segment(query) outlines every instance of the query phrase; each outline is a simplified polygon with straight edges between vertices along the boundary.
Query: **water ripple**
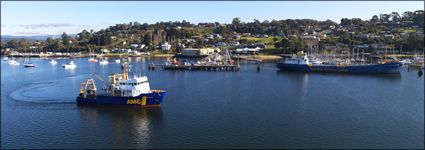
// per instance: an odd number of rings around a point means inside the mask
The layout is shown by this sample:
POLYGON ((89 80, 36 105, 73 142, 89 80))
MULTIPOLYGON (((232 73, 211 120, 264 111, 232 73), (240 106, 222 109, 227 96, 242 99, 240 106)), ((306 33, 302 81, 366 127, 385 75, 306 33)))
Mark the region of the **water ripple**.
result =
POLYGON ((60 79, 55 79, 44 81, 38 82, 34 82, 29 85, 16 90, 10 93, 9 97, 15 101, 28 102, 36 103, 61 104, 75 104, 75 94, 79 89, 79 82, 75 83, 77 80, 83 79, 90 74, 83 74, 81 75, 73 75, 60 79), (77 91, 75 92, 68 92, 70 91, 77 91), (51 94, 55 92, 57 94, 51 94))

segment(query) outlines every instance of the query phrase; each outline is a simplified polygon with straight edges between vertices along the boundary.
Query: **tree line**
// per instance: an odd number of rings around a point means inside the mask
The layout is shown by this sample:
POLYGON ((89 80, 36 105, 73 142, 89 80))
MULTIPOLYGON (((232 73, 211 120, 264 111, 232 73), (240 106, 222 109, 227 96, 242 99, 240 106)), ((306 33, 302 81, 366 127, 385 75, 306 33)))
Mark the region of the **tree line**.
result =
POLYGON ((408 32, 406 36, 396 36, 390 39, 382 37, 377 38, 365 37, 359 37, 360 34, 376 35, 383 31, 389 34, 397 34, 401 29, 412 30, 412 27, 416 27, 414 31, 418 30, 423 33, 424 25, 424 18, 423 10, 418 10, 413 12, 409 11, 400 14, 396 12, 385 14, 375 15, 369 20, 363 20, 359 18, 343 18, 339 24, 331 20, 321 21, 310 19, 304 19, 268 20, 260 21, 255 19, 251 22, 242 22, 239 17, 234 18, 230 24, 222 24, 218 22, 204 23, 193 24, 187 21, 163 22, 159 22, 152 24, 133 22, 118 24, 95 32, 84 30, 78 33, 76 37, 72 37, 63 32, 61 38, 47 38, 46 40, 33 42, 26 39, 13 39, 1 44, 1 48, 12 48, 22 51, 29 50, 29 46, 36 46, 40 49, 48 51, 71 51, 73 52, 93 50, 97 51, 103 48, 111 49, 114 48, 128 48, 130 43, 146 44, 146 50, 155 50, 162 42, 168 42, 173 45, 175 50, 181 48, 177 45, 182 44, 188 47, 195 47, 210 46, 217 42, 222 41, 227 42, 234 41, 238 41, 242 44, 249 44, 249 41, 235 37, 235 34, 249 33, 253 35, 266 35, 282 37, 284 38, 274 38, 272 45, 276 48, 278 53, 289 52, 306 48, 310 41, 303 39, 298 36, 289 37, 289 35, 299 35, 302 33, 311 33, 315 31, 331 30, 328 38, 323 39, 317 44, 322 48, 328 45, 335 45, 338 43, 342 43, 352 47, 357 44, 364 44, 383 43, 393 45, 395 49, 402 46, 405 50, 423 49, 423 36, 419 36, 416 32, 408 32), (223 38, 217 39, 211 39, 207 41, 202 38, 208 34, 219 34, 223 38), (342 27, 349 29, 347 30, 336 30, 342 27), (193 39, 191 42, 184 39, 193 39))

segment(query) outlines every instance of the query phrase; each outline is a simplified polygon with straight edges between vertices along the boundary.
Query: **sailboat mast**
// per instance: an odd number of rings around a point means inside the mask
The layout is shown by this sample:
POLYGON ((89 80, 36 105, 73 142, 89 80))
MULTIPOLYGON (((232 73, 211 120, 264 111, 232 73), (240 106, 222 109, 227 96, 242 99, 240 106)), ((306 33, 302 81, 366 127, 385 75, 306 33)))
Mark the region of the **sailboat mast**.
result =
POLYGON ((385 46, 385 50, 384 61, 386 61, 387 51, 387 46, 385 46))

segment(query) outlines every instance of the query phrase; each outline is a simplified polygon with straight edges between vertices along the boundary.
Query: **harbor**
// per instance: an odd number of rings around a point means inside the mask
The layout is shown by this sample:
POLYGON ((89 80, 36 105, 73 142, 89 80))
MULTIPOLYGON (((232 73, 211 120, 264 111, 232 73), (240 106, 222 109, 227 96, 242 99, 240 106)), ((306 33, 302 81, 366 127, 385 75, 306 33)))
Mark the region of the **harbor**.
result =
POLYGON ((164 70, 185 70, 202 71, 238 71, 240 67, 235 65, 180 65, 176 66, 168 65, 164 65, 162 66, 164 70))
MULTIPOLYGON (((164 70, 181 70, 202 71, 238 71, 240 68, 239 61, 235 62, 231 57, 231 56, 227 49, 226 51, 223 55, 217 52, 212 54, 207 55, 202 59, 191 59, 190 61, 187 59, 179 60, 177 59, 182 57, 172 57, 168 59, 165 63, 161 64, 156 64, 152 63, 148 64, 148 69, 153 70, 158 67, 162 68, 164 70)), ((192 51, 194 50, 189 50, 192 51)))
MULTIPOLYGON (((56 59, 57 65, 50 64, 51 59, 31 58, 32 62, 37 65, 34 69, 10 65, 5 61, 1 61, 2 81, 3 86, 1 97, 3 115, 13 115, 9 122, 2 125, 4 137, 2 145, 7 148, 18 144, 22 147, 31 147, 36 144, 41 148, 51 147, 47 142, 60 143, 56 148, 65 148, 80 143, 80 148, 105 148, 113 146, 124 148, 148 147, 164 148, 185 147, 198 143, 204 143, 203 148, 213 148, 217 145, 207 141, 214 140, 222 144, 238 147, 239 144, 233 144, 228 140, 246 143, 268 143, 273 147, 283 147, 294 148, 299 146, 295 143, 300 140, 309 146, 322 147, 314 142, 317 136, 328 138, 328 142, 337 141, 342 136, 348 140, 340 145, 369 143, 371 147, 384 146, 375 142, 378 138, 382 141, 392 141, 395 136, 398 142, 388 142, 385 146, 414 147, 423 141, 415 137, 422 135, 423 127, 419 122, 423 122, 423 87, 424 78, 417 75, 418 69, 403 67, 400 74, 344 74, 312 72, 313 73, 281 71, 276 67, 276 62, 262 62, 260 72, 256 71, 257 63, 250 61, 240 61, 240 70, 223 72, 217 71, 168 71, 160 69, 150 70, 146 67, 151 63, 159 64, 167 61, 167 58, 155 57, 129 57, 130 72, 129 77, 147 75, 151 87, 167 90, 167 94, 160 108, 145 108, 77 105, 75 100, 80 91, 80 84, 92 77, 93 71, 105 80, 113 73, 121 72, 120 65, 109 59, 110 63, 106 65, 88 62, 88 58, 56 59), (71 59, 78 67, 74 69, 62 69, 60 64, 67 64, 71 59), (54 130, 61 133, 51 133, 52 129, 49 125, 52 120, 60 124, 54 130), (83 141, 92 136, 106 137, 89 143, 83 141), (259 138, 241 140, 240 137, 257 134, 259 138), (140 137, 150 140, 142 145, 136 144, 140 137), (33 120, 37 120, 30 124, 21 124, 19 120, 33 120), (364 126, 372 124, 366 130, 349 126, 364 126), (105 131, 100 125, 110 127, 122 126, 105 131), (281 136, 289 139, 282 144, 281 136), (310 137, 301 136, 308 133, 314 135, 310 137), (18 134, 12 130, 19 126, 18 134), (123 137, 116 142, 115 136, 123 137), (312 131, 321 129, 326 133, 312 131), (277 134, 269 134, 270 129, 277 134), (206 134, 215 136, 206 138, 206 134), (31 139, 31 144, 25 141, 31 139), (341 132, 334 132, 337 128, 341 132), (23 78, 18 81, 16 77, 23 78), (260 101, 258 97, 265 99, 260 101), (331 122, 329 116, 333 116, 331 122), (59 140, 65 138, 69 140, 59 140)), ((103 82, 94 77, 98 90, 102 90, 103 82)), ((24 58, 15 58, 21 64, 24 58)))
POLYGON ((291 1, 237 2, 200 2, 182 1, 178 2, 162 1, 158 2, 126 1, 52 2, 48 1, 26 2, 2 1, 0 54, 1 88, 0 100, 1 112, 1 139, 0 149, 424 149, 425 59, 424 34, 424 2, 416 1, 379 2, 329 1, 299 2, 291 1))

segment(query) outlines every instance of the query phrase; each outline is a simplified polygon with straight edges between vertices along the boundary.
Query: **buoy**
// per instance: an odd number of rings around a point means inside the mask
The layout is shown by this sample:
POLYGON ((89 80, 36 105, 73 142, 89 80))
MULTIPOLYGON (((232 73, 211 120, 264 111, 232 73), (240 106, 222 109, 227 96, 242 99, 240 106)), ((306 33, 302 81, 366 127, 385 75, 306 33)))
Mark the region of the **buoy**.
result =
POLYGON ((418 74, 418 75, 420 78, 423 74, 422 69, 419 69, 418 74))
POLYGON ((260 66, 258 64, 257 68, 257 72, 261 71, 260 70, 260 66))

